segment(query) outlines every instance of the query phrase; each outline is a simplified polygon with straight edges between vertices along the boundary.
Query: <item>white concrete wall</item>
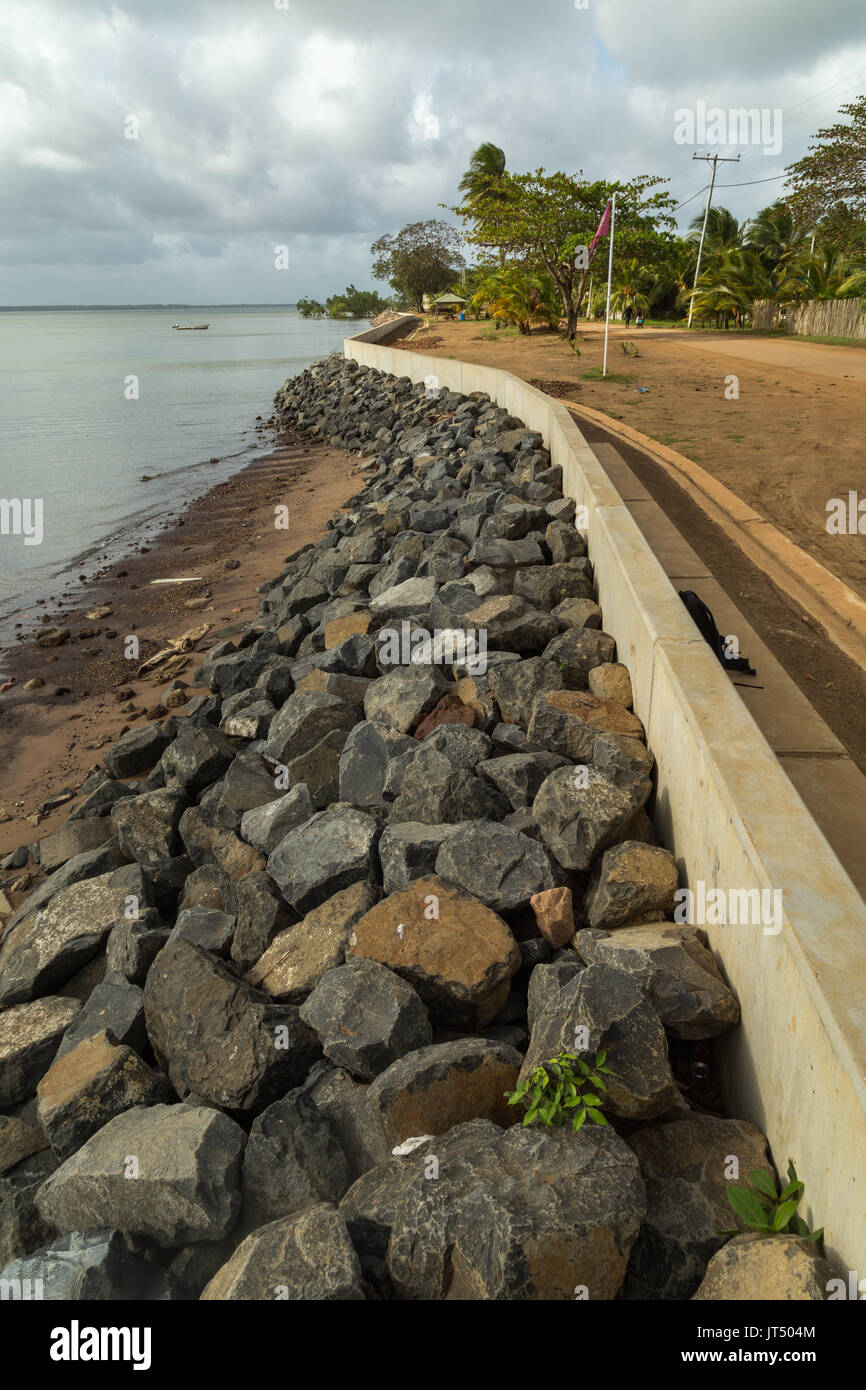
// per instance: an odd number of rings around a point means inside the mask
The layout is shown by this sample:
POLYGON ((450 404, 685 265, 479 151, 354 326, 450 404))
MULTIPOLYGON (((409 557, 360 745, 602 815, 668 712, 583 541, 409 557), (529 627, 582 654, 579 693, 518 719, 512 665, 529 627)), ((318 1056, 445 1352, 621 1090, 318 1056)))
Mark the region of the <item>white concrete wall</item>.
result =
POLYGON ((765 934, 761 926, 707 926, 711 945, 742 1007, 742 1025, 723 1042, 731 1113, 757 1124, 769 1137, 781 1177, 792 1157, 806 1186, 801 1212, 813 1227, 824 1226, 827 1255, 833 1262, 866 1278, 866 907, 721 667, 699 634, 628 510, 565 407, 507 372, 373 345, 365 333, 345 342, 346 357, 417 382, 434 373, 443 386, 468 393, 481 390, 542 436, 563 473, 564 492, 589 509, 588 544, 605 621, 632 676, 636 712, 644 723, 657 766, 656 831, 677 858, 683 887, 704 881, 709 888, 783 890, 784 922, 779 935, 765 934))

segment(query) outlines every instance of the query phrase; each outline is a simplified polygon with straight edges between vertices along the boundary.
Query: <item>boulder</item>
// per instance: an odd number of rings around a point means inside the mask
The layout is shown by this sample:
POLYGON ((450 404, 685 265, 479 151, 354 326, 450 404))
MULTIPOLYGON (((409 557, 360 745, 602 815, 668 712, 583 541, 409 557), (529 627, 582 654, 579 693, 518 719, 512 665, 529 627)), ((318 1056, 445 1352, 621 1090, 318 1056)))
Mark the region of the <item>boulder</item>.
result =
POLYGON ((187 908, 180 912, 174 927, 170 934, 169 941, 181 939, 191 942, 216 955, 227 958, 230 952, 236 925, 236 918, 232 915, 215 909, 203 908, 187 908))
POLYGON ((518 596, 509 594, 491 597, 465 615, 466 625, 471 628, 486 631, 488 645, 497 649, 529 654, 538 653, 556 634, 558 626, 553 617, 526 602, 518 596))
POLYGON ((376 890, 368 882, 360 882, 337 893, 305 915, 301 921, 280 931, 246 976, 247 982, 276 1000, 300 1004, 327 971, 343 964, 354 928, 359 919, 372 908, 378 898, 376 890))
POLYGON ((155 1240, 163 1248, 189 1241, 220 1240, 234 1225, 240 1209, 241 1156, 246 1137, 238 1124, 213 1109, 191 1105, 154 1105, 126 1110, 103 1126, 44 1182, 35 1199, 42 1217, 64 1233, 108 1226, 155 1240))
POLYGON ((745 1121, 722 1119, 705 1113, 691 1112, 668 1122, 646 1126, 630 1136, 628 1143, 639 1160, 647 1195, 647 1210, 644 1224, 632 1254, 623 1297, 630 1299, 690 1300, 703 1280, 708 1262, 726 1240, 719 1232, 737 1225, 726 1195, 730 1181, 740 1183, 755 1169, 761 1168, 775 1181, 765 1136, 753 1125, 745 1121), (737 1158, 740 1177, 730 1180, 731 1157, 737 1158))
POLYGON ((75 1302, 94 1301, 137 1301, 153 1296, 153 1285, 158 1282, 153 1263, 130 1250, 127 1238, 118 1230, 98 1229, 74 1232, 64 1237, 49 1235, 46 1247, 24 1257, 12 1261, 0 1270, 0 1281, 20 1281, 22 1286, 31 1290, 31 1297, 49 1301, 75 1302))
POLYGON ((242 838, 263 854, 269 855, 290 831, 305 823, 315 814, 315 807, 306 784, 295 785, 283 796, 247 811, 242 817, 240 831, 242 838))
POLYGON ((489 678, 490 690, 499 707, 503 721, 525 729, 531 716, 533 701, 540 693, 563 689, 565 684, 562 672, 557 662, 543 657, 534 657, 498 665, 490 669, 489 678))
POLYGON ((131 919, 121 918, 111 930, 106 947, 106 972, 112 974, 121 974, 132 984, 142 986, 153 961, 168 939, 169 930, 161 926, 158 914, 152 909, 146 909, 139 918, 131 919))
POLYGON ((115 922, 122 917, 131 897, 136 898, 136 905, 144 905, 151 900, 139 867, 131 866, 75 883, 57 893, 43 910, 36 910, 23 918, 11 931, 7 929, 0 947, 0 1004, 14 1004, 45 994, 62 984, 99 952, 115 922))
MULTIPOLYGON (((573 1301, 579 1288, 593 1301, 614 1299, 622 1283, 628 1258, 645 1210, 643 1187, 635 1160, 624 1141, 609 1129, 582 1130, 576 1135, 564 1130, 515 1126, 505 1131, 485 1119, 460 1125, 403 1159, 394 1177, 393 1217, 386 1261, 398 1298, 416 1300, 573 1301), (438 1178, 429 1179, 431 1157, 437 1160, 438 1178)), ((379 1211, 386 1206, 380 1190, 379 1211)), ((349 1207, 352 1188, 343 1203, 349 1207)))
POLYGON ((474 1119, 487 1119, 505 1129, 520 1119, 518 1112, 508 1104, 504 1094, 515 1087, 522 1060, 520 1052, 484 1036, 420 1047, 396 1061, 374 1079, 369 1092, 370 1104, 379 1116, 388 1142, 393 1148, 413 1136, 444 1134, 455 1125, 474 1119))
POLYGON ((599 732, 620 733, 639 738, 643 736, 643 727, 637 717, 621 705, 578 690, 543 693, 535 698, 527 732, 532 741, 577 762, 587 763, 592 759, 595 735, 599 732))
POLYGON ((495 911, 507 910, 528 904, 534 894, 557 885, 548 854, 536 840, 503 826, 486 821, 477 821, 461 825, 444 841, 437 857, 436 874, 470 892, 495 911))
POLYGON ((161 764, 165 774, 167 789, 179 790, 190 796, 196 795, 215 782, 225 773, 235 754, 235 750, 229 739, 215 729, 204 727, 188 727, 183 730, 162 755, 161 764))
POLYGON ((383 889, 385 896, 408 889, 411 883, 434 872, 438 852, 445 840, 454 833, 456 826, 448 824, 425 824, 417 822, 390 823, 383 832, 379 844, 379 854, 383 875, 383 889))
POLYGON ((668 850, 636 841, 625 841, 606 851, 585 895, 584 908, 589 926, 608 930, 621 926, 645 913, 661 916, 673 914, 678 881, 678 873, 675 859, 668 850))
POLYGON ((448 683, 436 667, 430 666, 398 666, 370 683, 364 698, 364 713, 366 718, 405 735, 430 711, 449 690, 448 683))
POLYGON ((540 829, 544 844, 564 868, 581 871, 589 869, 602 850, 619 839, 637 808, 632 794, 616 785, 593 767, 576 768, 569 766, 554 770, 543 782, 532 803, 532 815, 540 829))
POLYGON ((631 710, 633 699, 633 695, 630 676, 626 666, 615 662, 605 662, 590 669, 588 676, 588 687, 590 692, 602 698, 620 703, 631 710))
POLYGON ((380 1119, 369 1103, 369 1085, 357 1081, 345 1070, 326 1066, 324 1072, 310 1087, 309 1094, 316 1107, 327 1120, 339 1141, 348 1163, 351 1182, 389 1157, 390 1151, 380 1119))
POLYGON ((131 1048, 116 1043, 111 1032, 103 1031, 87 1038, 54 1062, 42 1078, 37 1089, 39 1122, 58 1158, 64 1161, 96 1132, 117 1115, 134 1107, 166 1103, 174 1099, 170 1084, 164 1075, 149 1068, 131 1048))
POLYGON ((514 574, 513 594, 529 603, 535 608, 548 613, 567 598, 593 599, 593 588, 587 573, 579 567, 582 561, 571 562, 519 570, 514 574))
POLYGON ((299 1019, 295 1007, 275 1004, 270 998, 234 976, 227 966, 200 948, 180 939, 165 947, 153 965, 145 986, 144 1003, 148 1034, 158 1063, 166 1070, 177 1093, 183 1098, 191 1095, 232 1112, 256 1114, 287 1090, 301 1083, 321 1052, 314 1034, 299 1019))
POLYGON ((79 1012, 80 1005, 76 999, 48 996, 0 1012, 0 1107, 7 1107, 25 1099, 35 1091, 38 1082, 52 1062, 64 1032, 79 1012))
POLYGON ((305 1090, 295 1089, 266 1109, 253 1123, 244 1153, 241 1230, 252 1231, 270 1222, 325 1202, 337 1204, 349 1186, 350 1178, 346 1157, 327 1119, 316 1107, 305 1090))
POLYGON ((376 847, 380 831, 376 821, 370 816, 353 808, 334 808, 319 813, 287 835, 272 852, 267 863, 268 872, 278 885, 287 901, 300 913, 306 913, 340 891, 357 883, 377 883, 379 870, 376 847))
POLYGON ((828 1288, 836 1273, 819 1253, 814 1242, 790 1235, 777 1235, 769 1239, 756 1233, 748 1233, 732 1239, 710 1259, 704 1277, 692 1299, 696 1301, 745 1301, 752 1302, 826 1301, 828 1288))
POLYGON ((106 768, 113 778, 122 780, 148 771, 156 765, 171 742, 173 735, 156 722, 131 730, 101 755, 106 768))
POLYGON ((436 875, 414 881, 407 891, 395 893, 372 908, 358 921, 348 956, 367 957, 388 966, 414 987, 435 1020, 469 1029, 481 1027, 495 1017, 507 997, 511 978, 520 965, 520 953, 508 926, 476 898, 436 875))
MULTIPOLYGON (((545 649, 543 657, 557 666, 562 675, 563 685, 573 690, 587 690, 590 672, 601 665, 614 661, 616 650, 615 640, 606 633, 585 627, 567 629, 554 638, 545 649)), ((597 690, 596 695, 602 696, 604 692, 597 690)))
POLYGON ((342 1066, 362 1080, 370 1081, 399 1059, 432 1042, 432 1032, 427 1011, 413 987, 392 971, 370 959, 358 957, 325 973, 301 1008, 299 1017, 317 1033, 326 1057, 337 1066, 342 1066))
POLYGON ((58 1058, 63 1057, 85 1039, 108 1029, 117 1041, 139 1051, 146 1046, 147 1039, 144 1022, 142 989, 118 972, 108 972, 90 993, 85 1004, 67 1029, 56 1054, 58 1058))
POLYGON ((737 1000, 727 987, 701 932, 693 927, 661 921, 619 929, 611 934, 595 929, 579 931, 574 941, 575 950, 587 964, 606 963, 625 971, 638 981, 668 1031, 683 1039, 703 1039, 727 1031, 739 1022, 740 1012, 737 1000))
POLYGON ((236 925, 231 942, 231 958, 240 971, 247 971, 259 960, 274 939, 293 923, 294 916, 270 876, 264 871, 249 873, 238 881, 236 889, 236 925))
POLYGON ((370 720, 357 723, 349 734, 341 754, 339 765, 339 798, 358 807, 384 805, 386 798, 386 787, 391 760, 403 753, 417 751, 416 741, 407 735, 370 720))
POLYGON ((295 692, 288 698, 271 724, 265 751, 276 762, 284 764, 309 752, 328 734, 336 730, 350 731, 357 719, 357 711, 345 701, 332 694, 316 691, 295 692))
POLYGON ((577 1052, 591 1065, 599 1049, 608 1051, 607 1064, 616 1075, 606 1077, 605 1114, 631 1120, 654 1118, 683 1103, 671 1070, 664 1028, 638 983, 623 971, 607 965, 592 965, 568 978, 556 995, 547 997, 546 1006, 535 1016, 529 1046, 520 1076, 524 1080, 533 1069, 565 1051, 577 1052))
POLYGON ((572 891, 569 887, 558 887, 533 895, 530 901, 540 933, 555 950, 566 946, 573 940, 575 933, 575 926, 573 914, 572 891))
MULTIPOLYGON (((74 857, 97 849, 112 839, 115 830, 109 817, 92 816, 82 820, 70 820, 58 830, 40 841, 40 867, 44 873, 50 874, 74 857)), ((124 787, 123 795, 128 798, 128 793, 124 787)))
POLYGON ((276 1298, 292 1301, 362 1301, 364 1297, 360 1264, 342 1217, 335 1208, 324 1203, 270 1223, 247 1237, 238 1247, 230 1259, 209 1282, 201 1296, 202 1301, 262 1301, 276 1298))

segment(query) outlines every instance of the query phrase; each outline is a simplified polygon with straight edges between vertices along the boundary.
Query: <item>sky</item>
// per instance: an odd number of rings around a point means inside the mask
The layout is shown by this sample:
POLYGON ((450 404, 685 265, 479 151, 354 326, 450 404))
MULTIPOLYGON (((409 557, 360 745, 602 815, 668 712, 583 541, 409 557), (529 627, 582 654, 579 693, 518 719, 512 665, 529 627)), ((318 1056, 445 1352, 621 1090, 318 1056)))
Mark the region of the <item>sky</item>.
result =
POLYGON ((488 140, 504 148, 512 172, 543 168, 616 180, 649 173, 669 178, 681 228, 703 211, 709 169, 693 153, 741 154, 740 164, 720 164, 714 201, 746 218, 782 192, 784 168, 804 153, 815 130, 834 122, 839 105, 866 91, 866 3, 856 0, 545 0, 186 0, 5 0, 0 15, 0 304, 293 303, 302 295, 324 298, 349 284, 372 288, 370 244, 410 222, 444 216, 476 146, 488 140), (744 141, 726 114, 742 107, 765 111, 763 137, 744 141), (714 107, 727 116, 722 125, 700 127, 701 104, 711 122, 714 107))

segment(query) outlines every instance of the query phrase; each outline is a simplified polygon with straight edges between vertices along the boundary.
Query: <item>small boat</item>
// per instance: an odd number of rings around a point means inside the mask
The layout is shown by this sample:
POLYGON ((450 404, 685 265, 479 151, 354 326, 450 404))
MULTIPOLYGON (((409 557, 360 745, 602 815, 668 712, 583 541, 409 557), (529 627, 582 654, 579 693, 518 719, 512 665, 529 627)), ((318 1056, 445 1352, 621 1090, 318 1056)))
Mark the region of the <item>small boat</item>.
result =
POLYGON ((209 328, 209 324, 189 326, 182 326, 176 323, 172 326, 175 331, 203 331, 209 328))

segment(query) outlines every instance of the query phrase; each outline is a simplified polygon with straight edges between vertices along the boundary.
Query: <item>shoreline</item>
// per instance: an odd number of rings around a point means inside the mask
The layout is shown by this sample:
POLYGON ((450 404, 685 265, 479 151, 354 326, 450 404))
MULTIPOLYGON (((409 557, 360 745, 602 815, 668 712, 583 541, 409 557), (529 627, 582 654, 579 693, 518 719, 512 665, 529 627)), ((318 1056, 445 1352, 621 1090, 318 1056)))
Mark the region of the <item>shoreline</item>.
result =
POLYGON ((145 661, 190 630, 208 629, 194 644, 179 678, 189 686, 188 697, 201 693, 189 679, 222 628, 257 616, 257 584, 272 577, 286 556, 319 534, 325 522, 352 492, 351 478, 359 460, 341 450, 305 443, 286 433, 276 434, 274 451, 249 459, 241 469, 193 498, 171 525, 82 585, 69 607, 57 614, 56 604, 44 606, 52 619, 34 627, 33 636, 3 651, 4 670, 16 683, 0 696, 0 756, 4 769, 0 794, 0 856, 57 830, 75 807, 75 796, 43 815, 39 807, 68 790, 76 792, 106 747, 126 731, 165 714, 161 701, 173 681, 161 683, 158 671, 141 678, 137 671, 145 661), (70 635, 57 646, 43 647, 36 639, 42 626, 42 639, 56 627, 70 635), (289 530, 275 529, 274 506, 289 507, 289 530), (153 580, 194 575, 197 583, 153 586, 153 580), (130 636, 138 638, 138 659, 127 659, 123 652, 130 636), (24 684, 35 677, 45 684, 27 691, 24 684), (111 610, 97 619, 86 617, 104 608, 111 610))

